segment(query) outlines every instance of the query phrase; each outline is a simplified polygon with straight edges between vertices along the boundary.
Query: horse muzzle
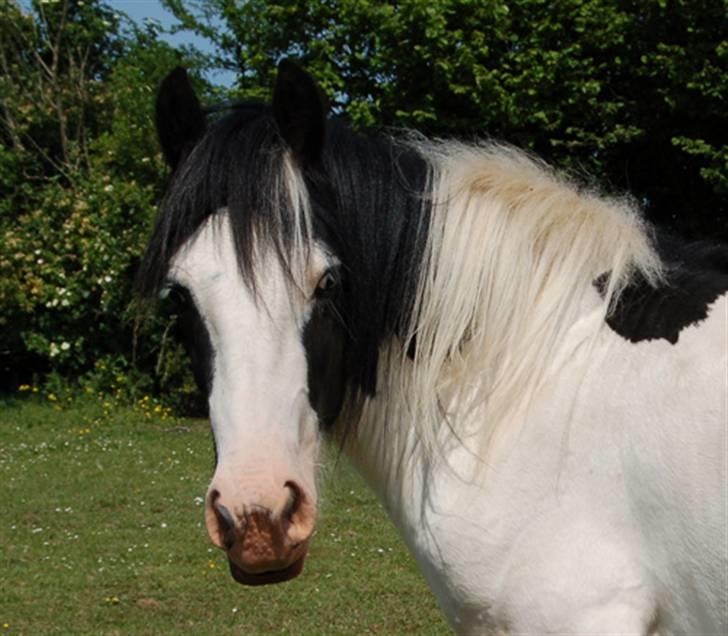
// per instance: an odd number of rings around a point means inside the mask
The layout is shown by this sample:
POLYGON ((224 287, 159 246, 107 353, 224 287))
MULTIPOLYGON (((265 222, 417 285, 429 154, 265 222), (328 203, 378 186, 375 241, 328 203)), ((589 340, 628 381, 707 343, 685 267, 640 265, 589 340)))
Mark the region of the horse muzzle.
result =
POLYGON ((286 481, 282 488, 265 502, 239 504, 233 506, 214 485, 209 491, 206 504, 206 524, 210 538, 216 546, 226 551, 232 576, 239 583, 249 585, 259 585, 283 582, 296 577, 301 573, 315 522, 316 510, 310 496, 293 481, 286 481))

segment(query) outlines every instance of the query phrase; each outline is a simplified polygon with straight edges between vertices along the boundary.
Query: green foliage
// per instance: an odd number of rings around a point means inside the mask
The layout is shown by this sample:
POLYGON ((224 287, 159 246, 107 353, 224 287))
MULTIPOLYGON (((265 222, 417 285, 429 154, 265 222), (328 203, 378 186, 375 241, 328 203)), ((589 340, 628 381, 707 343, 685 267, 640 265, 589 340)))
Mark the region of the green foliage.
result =
POLYGON ((149 185, 145 188, 104 175, 97 178, 83 178, 74 190, 63 189, 54 184, 44 188, 34 208, 20 215, 4 229, 0 260, 0 300, 6 312, 0 319, 6 337, 24 346, 28 352, 47 358, 54 368, 75 374, 86 368, 98 352, 99 341, 104 340, 111 350, 120 331, 119 319, 124 313, 130 297, 130 265, 141 249, 140 242, 152 208, 153 192, 149 185))
POLYGON ((74 172, 88 163, 87 143, 102 124, 103 110, 98 108, 99 93, 103 90, 101 79, 109 74, 111 67, 122 52, 123 42, 118 33, 120 25, 119 16, 104 4, 95 0, 87 2, 65 2, 33 2, 33 14, 22 11, 17 3, 8 0, 0 6, 0 57, 3 131, 11 146, 18 154, 24 177, 34 180, 60 175, 67 181, 72 181, 74 172))
POLYGON ((153 221, 166 173, 153 126, 153 101, 158 82, 179 60, 179 53, 159 40, 156 28, 135 29, 100 1, 80 3, 36 3, 34 14, 26 14, 13 2, 0 5, 1 28, 9 37, 0 44, 0 60, 10 72, 1 76, 3 95, 0 105, 0 283, 0 385, 7 389, 48 374, 83 384, 93 390, 116 391, 123 377, 128 400, 143 391, 175 388, 177 402, 189 407, 196 395, 179 349, 167 336, 169 318, 140 322, 132 305, 134 273, 153 221))
POLYGON ((524 147, 572 171, 589 174, 619 190, 630 192, 646 205, 652 220, 691 236, 728 236, 728 204, 725 197, 728 172, 728 11, 725 0, 409 0, 398 2, 361 2, 357 0, 318 0, 303 3, 293 0, 205 1, 165 0, 187 28, 195 28, 215 41, 220 54, 211 62, 240 70, 240 92, 254 95, 271 84, 276 62, 287 55, 298 59, 317 77, 337 111, 344 111, 358 127, 406 127, 437 136, 496 137, 524 147))

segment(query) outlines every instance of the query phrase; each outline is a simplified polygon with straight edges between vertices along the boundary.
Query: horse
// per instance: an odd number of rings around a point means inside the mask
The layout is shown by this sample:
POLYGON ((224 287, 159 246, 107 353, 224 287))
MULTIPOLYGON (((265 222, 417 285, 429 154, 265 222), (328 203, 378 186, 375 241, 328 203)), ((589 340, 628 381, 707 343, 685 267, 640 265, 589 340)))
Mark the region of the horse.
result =
POLYGON ((681 243, 649 227, 632 199, 604 195, 561 174, 529 154, 498 142, 468 143, 352 131, 341 117, 332 116, 315 80, 292 61, 280 62, 270 103, 244 101, 209 111, 202 107, 183 68, 176 68, 161 83, 156 102, 156 129, 172 175, 139 272, 139 293, 171 305, 198 384, 207 396, 217 461, 205 501, 205 522, 212 543, 226 552, 232 577, 246 586, 287 581, 302 572, 317 515, 316 459, 323 438, 339 446, 373 488, 419 566, 455 632, 466 634, 725 634, 728 629, 727 465, 728 461, 728 249, 715 243, 681 243))

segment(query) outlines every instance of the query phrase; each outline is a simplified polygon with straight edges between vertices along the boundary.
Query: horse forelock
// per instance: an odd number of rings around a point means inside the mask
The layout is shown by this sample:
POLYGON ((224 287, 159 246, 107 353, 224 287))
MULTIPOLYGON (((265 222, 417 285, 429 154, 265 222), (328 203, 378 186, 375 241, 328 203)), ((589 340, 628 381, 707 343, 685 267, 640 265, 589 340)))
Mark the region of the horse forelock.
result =
POLYGON ((307 195, 301 175, 280 138, 270 110, 266 105, 253 103, 237 105, 232 112, 213 123, 207 132, 172 176, 160 206, 160 212, 147 249, 141 264, 137 281, 138 289, 143 297, 153 297, 163 286, 173 258, 191 240, 210 217, 224 211, 229 219, 240 272, 246 284, 255 291, 261 252, 271 251, 276 254, 294 284, 308 253, 307 248, 313 238, 307 195))

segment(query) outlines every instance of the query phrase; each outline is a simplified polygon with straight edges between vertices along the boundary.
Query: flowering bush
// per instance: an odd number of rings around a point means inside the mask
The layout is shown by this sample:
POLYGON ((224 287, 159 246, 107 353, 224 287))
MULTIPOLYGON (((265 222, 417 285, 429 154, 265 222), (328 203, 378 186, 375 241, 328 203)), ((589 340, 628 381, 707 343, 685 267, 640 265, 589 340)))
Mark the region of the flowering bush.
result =
POLYGON ((0 40, 0 54, 15 74, 0 77, 4 98, 0 119, 0 205, 0 389, 17 390, 18 386, 55 385, 62 381, 135 403, 145 393, 167 390, 177 403, 187 407, 195 403, 196 396, 182 351, 166 336, 169 318, 139 319, 133 300, 134 271, 146 243, 166 174, 153 127, 154 91, 164 75, 179 62, 179 54, 157 38, 157 27, 123 29, 122 17, 100 1, 94 1, 53 5, 29 14, 13 3, 0 6, 0 36, 5 24, 13 23, 12 39, 0 40), (42 56, 58 62, 49 68, 42 56), (41 56, 28 55, 30 50, 41 52, 41 56))
POLYGON ((15 222, 5 227, 0 244, 0 302, 6 311, 0 318, 6 347, 21 348, 36 358, 46 360, 48 368, 72 374, 81 373, 99 353, 99 347, 106 351, 121 350, 117 341, 124 331, 120 321, 125 315, 131 294, 130 283, 134 259, 138 258, 149 218, 153 211, 153 189, 104 177, 97 182, 87 182, 77 191, 48 187, 33 210, 20 215, 15 222))
POLYGON ((177 388, 182 402, 190 405, 195 402, 193 385, 186 373, 183 353, 165 334, 169 317, 151 317, 142 322, 133 301, 133 277, 155 210, 156 187, 106 175, 96 178, 88 178, 76 191, 49 185, 39 198, 38 205, 4 226, 0 239, 0 345, 16 366, 8 370, 10 384, 29 383, 32 379, 52 373, 93 388, 114 393, 123 387, 125 395, 133 400, 137 391, 177 388))

